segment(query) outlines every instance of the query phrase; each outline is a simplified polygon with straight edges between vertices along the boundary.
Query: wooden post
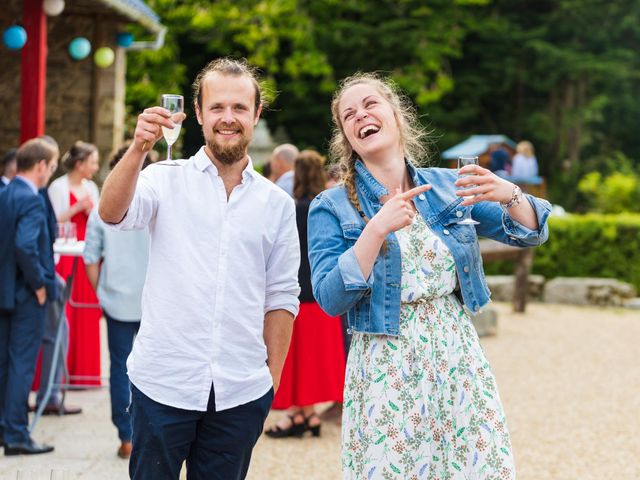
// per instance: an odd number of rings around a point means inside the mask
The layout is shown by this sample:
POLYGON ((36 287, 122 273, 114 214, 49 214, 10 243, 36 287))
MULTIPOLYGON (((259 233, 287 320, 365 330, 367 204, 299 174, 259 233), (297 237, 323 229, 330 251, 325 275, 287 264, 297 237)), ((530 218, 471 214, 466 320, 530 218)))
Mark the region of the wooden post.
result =
POLYGON ((40 135, 44 134, 45 118, 46 59, 47 55, 47 26, 46 17, 43 11, 42 0, 23 0, 23 22, 27 35, 27 41, 22 50, 21 83, 20 138, 20 143, 40 135))
POLYGON ((515 279, 513 303, 513 311, 522 313, 525 312, 529 288, 528 285, 528 278, 532 265, 534 250, 531 248, 526 248, 520 252, 519 258, 516 263, 515 272, 515 279))

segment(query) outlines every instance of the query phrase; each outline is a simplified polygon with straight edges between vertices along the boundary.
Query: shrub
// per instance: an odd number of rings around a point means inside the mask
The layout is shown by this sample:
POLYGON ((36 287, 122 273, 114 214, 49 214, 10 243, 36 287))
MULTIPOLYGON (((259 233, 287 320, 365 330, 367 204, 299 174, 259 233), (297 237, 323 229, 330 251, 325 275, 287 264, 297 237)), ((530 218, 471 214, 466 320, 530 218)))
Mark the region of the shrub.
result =
POLYGON ((590 210, 601 213, 640 212, 640 175, 634 168, 630 160, 618 152, 608 163, 612 169, 608 175, 604 176, 599 172, 589 172, 578 182, 578 189, 590 210))
MULTIPOLYGON (((549 219, 550 236, 547 242, 536 249, 533 265, 533 273, 544 275, 548 279, 560 276, 579 277, 599 277, 614 278, 631 283, 640 293, 640 214, 629 213, 616 215, 606 214, 570 215, 563 217, 553 217, 549 219)), ((493 262, 485 265, 486 274, 508 274, 513 272, 514 265, 509 262, 493 262)))

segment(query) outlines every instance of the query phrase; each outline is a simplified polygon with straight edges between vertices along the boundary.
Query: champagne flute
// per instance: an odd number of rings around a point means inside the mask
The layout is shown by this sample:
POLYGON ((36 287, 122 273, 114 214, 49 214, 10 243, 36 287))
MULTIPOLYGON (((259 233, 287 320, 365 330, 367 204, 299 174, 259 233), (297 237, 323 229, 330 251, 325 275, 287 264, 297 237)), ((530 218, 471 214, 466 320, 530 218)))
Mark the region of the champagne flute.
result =
MULTIPOLYGON (((458 159, 458 170, 467 165, 479 165, 479 160, 477 156, 459 156, 458 159)), ((480 223, 473 219, 470 216, 458 222, 458 224, 465 225, 476 225, 480 223)), ((462 177, 474 176, 474 173, 469 173, 465 174, 459 175, 462 177)), ((468 200, 473 198, 473 196, 463 196, 463 199, 468 200)), ((477 185, 470 185, 464 189, 466 189, 475 187, 477 185)))
POLYGON ((183 113, 184 109, 184 100, 182 95, 168 94, 162 94, 162 107, 168 110, 171 114, 171 120, 175 127, 171 128, 162 126, 163 135, 167 145, 167 160, 171 160, 171 154, 172 146, 177 140, 179 136, 181 128, 181 122, 175 122, 176 114, 183 113))

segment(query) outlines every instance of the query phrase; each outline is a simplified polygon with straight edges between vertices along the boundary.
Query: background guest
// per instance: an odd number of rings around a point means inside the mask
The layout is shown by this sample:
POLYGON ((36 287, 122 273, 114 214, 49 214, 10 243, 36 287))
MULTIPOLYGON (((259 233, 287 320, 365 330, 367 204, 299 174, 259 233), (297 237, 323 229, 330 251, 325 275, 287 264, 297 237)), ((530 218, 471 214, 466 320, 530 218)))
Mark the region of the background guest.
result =
POLYGON ((276 147, 273 151, 270 162, 272 178, 277 185, 284 190, 291 196, 293 196, 294 182, 294 163, 299 153, 298 148, 291 144, 283 144, 276 147))
POLYGON ((531 142, 525 140, 518 143, 516 148, 517 154, 514 156, 513 161, 512 176, 519 178, 529 178, 538 176, 538 163, 534 152, 534 148, 531 142))
MULTIPOLYGON (((90 215, 86 233, 83 257, 89 281, 97 294, 107 322, 108 343, 110 358, 110 380, 111 414, 112 422, 116 426, 121 443, 117 451, 118 457, 128 459, 132 448, 132 429, 130 416, 128 410, 131 395, 129 379, 127 375, 126 361, 132 349, 134 338, 139 329, 141 317, 141 298, 146 274, 149 252, 149 236, 148 229, 125 231, 109 230, 94 209, 90 215)), ((110 163, 111 170, 117 164, 130 146, 132 142, 127 142, 114 155, 110 163)), ((143 169, 149 164, 146 159, 143 169)))
MULTIPOLYGON (((34 384, 39 385, 36 401, 36 406, 31 409, 35 410, 44 401, 48 402, 42 411, 44 415, 56 414, 61 415, 78 414, 83 411, 80 407, 63 404, 62 399, 61 385, 63 380, 64 368, 63 361, 67 358, 69 335, 69 328, 66 319, 62 325, 62 347, 63 355, 58 361, 56 366, 52 366, 55 342, 58 329, 58 322, 62 320, 61 315, 65 300, 64 295, 65 281, 56 271, 56 280, 58 284, 58 296, 47 298, 47 306, 44 331, 41 348, 41 369, 37 370, 34 384), (49 397, 45 400, 51 368, 56 368, 49 397)), ((57 220, 46 187, 38 191, 44 203, 51 242, 55 242, 57 234, 57 220)), ((39 137, 58 151, 58 144, 51 136, 43 135, 39 137)), ((53 255, 53 248, 50 253, 53 255)))
POLYGON ((344 383, 345 357, 343 347, 341 317, 330 317, 320 308, 313 298, 310 275, 310 268, 307 253, 307 219, 310 203, 316 195, 325 189, 326 180, 323 157, 315 151, 305 150, 295 159, 294 196, 296 203, 296 215, 301 251, 301 262, 298 275, 301 288, 300 299, 300 310, 295 322, 290 346, 283 370, 280 387, 275 396, 272 407, 276 409, 288 409, 286 414, 265 434, 273 438, 292 436, 302 436, 308 429, 315 437, 320 435, 320 420, 315 412, 315 404, 323 402, 341 402, 344 383))
POLYGON ((17 155, 17 176, 11 183, 0 191, 0 283, 0 390, 0 433, 5 455, 37 454, 51 452, 54 447, 34 442, 28 429, 28 397, 35 370, 36 358, 43 335, 46 299, 57 296, 52 247, 44 204, 37 190, 44 187, 57 167, 58 150, 42 139, 31 139, 21 146, 17 155))
POLYGON ((499 176, 504 177, 509 175, 511 170, 511 166, 509 153, 499 144, 494 144, 490 146, 490 163, 489 170, 499 176))
MULTIPOLYGON (((78 240, 84 240, 88 218, 93 206, 98 204, 99 197, 98 188, 91 179, 99 169, 98 154, 97 148, 93 144, 77 141, 62 159, 63 166, 68 173, 55 180, 49 187, 49 194, 58 222, 72 221, 76 226, 78 240)), ((67 305, 66 310, 70 331, 69 339, 68 368, 70 375, 99 377, 100 373, 100 350, 99 329, 100 309, 75 309, 67 305)), ((76 302, 97 304, 95 293, 87 278, 83 261, 79 258, 71 298, 76 302)), ((55 269, 66 279, 71 273, 74 258, 69 256, 62 256, 55 269)), ((72 379, 72 384, 100 384, 99 379, 72 379)))
POLYGON ((12 148, 6 151, 0 160, 0 188, 6 186, 16 174, 17 163, 16 158, 17 150, 16 148, 12 148))

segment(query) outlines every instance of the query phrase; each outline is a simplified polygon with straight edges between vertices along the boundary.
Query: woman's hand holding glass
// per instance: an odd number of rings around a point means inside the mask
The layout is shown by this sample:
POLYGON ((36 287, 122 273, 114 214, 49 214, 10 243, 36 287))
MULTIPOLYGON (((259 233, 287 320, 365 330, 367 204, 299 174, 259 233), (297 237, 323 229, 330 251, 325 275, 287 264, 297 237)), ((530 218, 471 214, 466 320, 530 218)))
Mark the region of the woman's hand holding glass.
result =
POLYGON ((499 177, 489 170, 478 165, 467 165, 459 169, 458 174, 462 176, 456 180, 455 184, 460 190, 456 191, 456 195, 464 197, 461 206, 469 206, 484 201, 493 201, 503 203, 511 201, 514 184, 504 179, 499 177))

